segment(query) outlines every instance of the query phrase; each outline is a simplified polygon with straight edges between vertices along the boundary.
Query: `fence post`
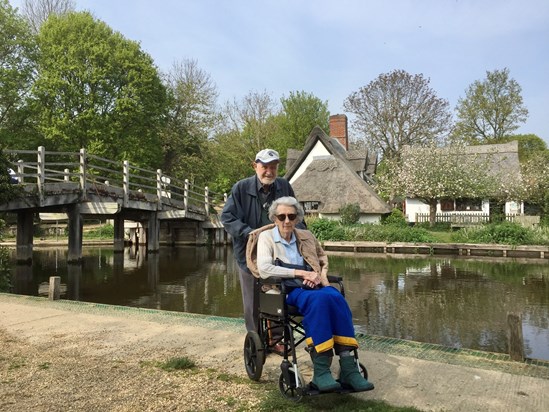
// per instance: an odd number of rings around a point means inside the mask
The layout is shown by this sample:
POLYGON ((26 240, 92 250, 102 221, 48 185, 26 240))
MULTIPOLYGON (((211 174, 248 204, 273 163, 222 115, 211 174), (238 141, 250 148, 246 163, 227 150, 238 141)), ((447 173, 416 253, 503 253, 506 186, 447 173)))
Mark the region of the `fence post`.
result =
POLYGON ((205 199, 205 208, 206 216, 209 216, 210 205, 209 202, 209 189, 207 185, 205 188, 205 195, 204 193, 205 199))
POLYGON ((184 210, 185 212, 188 211, 188 204, 189 188, 189 184, 190 184, 188 179, 185 179, 184 188, 184 210))
POLYGON ((515 313, 509 312, 507 316, 507 322, 509 329, 509 341, 508 339, 510 359, 517 361, 524 361, 524 348, 523 344, 522 321, 522 315, 519 313, 515 313))
POLYGON ((69 169, 65 168, 64 171, 64 182, 69 182, 70 178, 69 169))
POLYGON ((37 152, 37 183, 39 194, 41 204, 45 196, 44 195, 45 173, 45 146, 39 146, 37 152))
POLYGON ((86 200, 87 196, 87 188, 86 165, 87 161, 86 154, 86 150, 85 148, 81 148, 79 154, 79 178, 80 188, 82 192, 82 196, 83 200, 86 200))
POLYGON ((129 161, 125 160, 123 162, 123 203, 124 207, 128 207, 129 195, 129 180, 130 176, 129 169, 129 161))
POLYGON ((49 279, 49 289, 48 296, 49 300, 58 300, 60 297, 60 277, 58 276, 51 276, 49 279))

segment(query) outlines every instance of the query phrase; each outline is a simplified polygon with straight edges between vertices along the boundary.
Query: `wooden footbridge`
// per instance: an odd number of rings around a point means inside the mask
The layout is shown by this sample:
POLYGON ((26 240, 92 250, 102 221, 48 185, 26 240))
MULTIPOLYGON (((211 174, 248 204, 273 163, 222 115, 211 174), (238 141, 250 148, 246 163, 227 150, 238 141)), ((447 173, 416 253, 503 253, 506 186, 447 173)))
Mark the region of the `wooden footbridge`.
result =
POLYGON ((68 262, 80 262, 82 255, 83 220, 105 218, 114 220, 114 252, 123 251, 125 238, 124 221, 139 222, 143 229, 139 243, 145 243, 147 252, 158 252, 161 240, 173 244, 186 244, 225 243, 226 237, 217 214, 227 196, 214 193, 206 187, 198 187, 187 179, 179 180, 166 175, 159 169, 155 171, 140 168, 127 161, 114 161, 90 154, 83 148, 78 153, 64 152, 48 152, 41 146, 36 151, 22 150, 4 150, 8 157, 16 160, 12 161, 12 168, 18 181, 19 197, 6 204, 0 204, 0 212, 11 212, 17 214, 17 262, 28 262, 32 261, 33 237, 33 227, 37 213, 65 213, 68 221, 68 262))

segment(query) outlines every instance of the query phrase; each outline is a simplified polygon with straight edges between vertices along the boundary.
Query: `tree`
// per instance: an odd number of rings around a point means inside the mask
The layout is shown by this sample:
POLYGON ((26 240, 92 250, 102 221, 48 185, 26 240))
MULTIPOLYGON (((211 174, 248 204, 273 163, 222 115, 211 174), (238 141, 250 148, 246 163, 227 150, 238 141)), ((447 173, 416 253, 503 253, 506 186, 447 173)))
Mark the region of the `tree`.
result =
POLYGON ((165 83, 170 96, 170 107, 167 117, 167 122, 162 134, 164 160, 162 169, 165 173, 183 178, 204 180, 210 177, 210 171, 207 160, 208 153, 206 144, 209 136, 219 120, 219 116, 216 110, 216 103, 218 95, 217 89, 209 74, 199 68, 197 62, 193 60, 185 60, 173 64, 171 71, 165 77, 165 83))
POLYGON ((0 125, 0 139, 3 143, 11 145, 19 140, 25 130, 26 118, 26 100, 29 94, 32 83, 32 76, 34 67, 35 49, 36 51, 34 40, 26 23, 9 4, 7 0, 0 0, 0 125))
POLYGON ((453 139, 460 139, 467 142, 483 144, 493 142, 506 137, 518 128, 520 124, 525 122, 528 116, 528 111, 523 104, 520 85, 510 77, 509 69, 487 71, 486 79, 482 81, 475 81, 466 91, 466 97, 459 99, 456 109, 458 118, 453 135, 453 139))
POLYGON ((224 132, 232 131, 236 131, 241 135, 244 152, 241 152, 241 156, 244 155, 247 160, 253 161, 253 158, 258 151, 266 147, 276 148, 271 145, 275 140, 277 125, 272 121, 274 116, 278 114, 279 108, 276 102, 267 91, 259 92, 255 91, 251 91, 238 102, 235 98, 232 103, 225 104, 224 113, 225 125, 224 132))
POLYGON ((382 74, 376 79, 348 96, 344 103, 344 109, 355 116, 352 125, 354 131, 362 137, 370 148, 382 152, 384 158, 398 157, 403 146, 408 145, 429 145, 433 143, 442 141, 451 126, 451 115, 447 101, 437 97, 435 93, 429 86, 429 80, 424 78, 421 74, 412 75, 402 70, 396 70, 390 73, 382 74))
MULTIPOLYGON (((11 165, 9 162, 7 157, 0 147, 0 204, 6 203, 20 195, 20 187, 11 183, 11 177, 8 171, 11 165)), ((2 222, 0 219, 0 223, 2 222)))
POLYGON ((312 129, 316 126, 320 127, 325 131, 329 132, 329 116, 328 103, 321 100, 312 94, 302 91, 290 92, 289 97, 281 97, 282 111, 279 120, 279 132, 281 136, 286 142, 285 148, 293 148, 301 150, 312 129))
POLYGON ((41 28, 38 37, 40 52, 37 67, 37 77, 33 89, 40 130, 51 150, 76 151, 86 147, 91 153, 111 159, 129 160, 140 166, 157 167, 161 162, 161 145, 159 135, 167 105, 166 91, 150 56, 142 51, 138 43, 126 39, 87 12, 51 15, 41 28))
POLYGON ((534 134, 521 134, 519 135, 512 135, 497 139, 498 140, 492 143, 504 143, 514 141, 518 141, 519 151, 519 158, 521 162, 526 160, 537 153, 542 152, 547 150, 547 145, 543 139, 534 134))
POLYGON ((488 173, 479 173, 479 170, 490 170, 489 160, 470 154, 464 155, 465 149, 461 144, 442 148, 434 147, 427 148, 408 146, 403 148, 401 160, 395 158, 385 159, 385 173, 378 175, 378 190, 386 194, 392 194, 402 197, 416 198, 429 205, 430 211, 430 226, 434 225, 436 217, 436 209, 438 201, 442 199, 471 198, 479 198, 491 196, 503 196, 501 191, 502 181, 499 176, 488 173))
POLYGON ((523 196, 523 200, 538 206, 541 210, 542 220, 549 225, 549 150, 540 151, 530 156, 526 161, 521 164, 521 168, 523 196))
POLYGON ((60 15, 75 11, 75 2, 72 0, 24 0, 23 4, 22 11, 30 26, 34 33, 38 33, 40 28, 50 15, 55 14, 60 15))

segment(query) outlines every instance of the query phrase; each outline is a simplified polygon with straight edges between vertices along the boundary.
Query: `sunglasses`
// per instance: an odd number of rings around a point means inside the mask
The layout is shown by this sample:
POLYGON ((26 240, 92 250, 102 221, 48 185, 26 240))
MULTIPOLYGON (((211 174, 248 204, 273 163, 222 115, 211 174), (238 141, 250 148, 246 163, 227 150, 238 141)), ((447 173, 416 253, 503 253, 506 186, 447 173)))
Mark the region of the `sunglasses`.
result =
POLYGON ((286 220, 287 217, 290 221, 294 221, 297 217, 297 214, 280 214, 275 217, 280 221, 282 222, 286 220))

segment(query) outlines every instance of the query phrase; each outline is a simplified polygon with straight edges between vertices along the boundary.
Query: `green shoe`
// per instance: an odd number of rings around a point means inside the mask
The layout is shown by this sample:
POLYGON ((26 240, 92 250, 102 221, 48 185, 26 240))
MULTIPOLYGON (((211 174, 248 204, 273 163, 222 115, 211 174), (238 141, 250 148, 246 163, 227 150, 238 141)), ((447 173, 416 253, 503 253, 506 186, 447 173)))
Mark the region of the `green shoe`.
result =
POLYGON ((374 390, 374 385, 364 378, 360 372, 354 357, 352 356, 346 356, 344 357, 340 357, 340 364, 341 368, 339 380, 342 386, 350 387, 356 392, 374 390))
POLYGON ((325 356, 315 356, 313 362, 313 375, 312 384, 321 392, 327 392, 336 390, 341 388, 341 386, 333 377, 330 370, 331 357, 325 356))

